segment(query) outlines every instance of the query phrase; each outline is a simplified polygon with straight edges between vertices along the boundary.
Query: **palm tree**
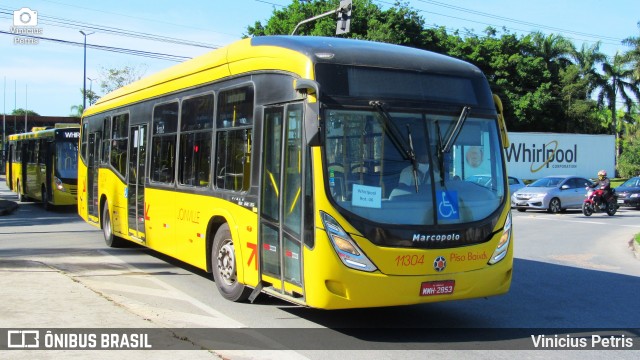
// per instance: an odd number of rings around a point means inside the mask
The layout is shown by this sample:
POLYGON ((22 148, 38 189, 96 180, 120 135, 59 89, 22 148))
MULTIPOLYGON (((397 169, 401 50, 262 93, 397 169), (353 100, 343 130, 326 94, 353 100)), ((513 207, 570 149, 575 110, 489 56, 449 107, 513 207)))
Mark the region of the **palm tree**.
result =
POLYGON ((84 111, 84 108, 82 104, 78 105, 75 105, 71 106, 70 110, 71 112, 70 116, 73 117, 81 118, 84 111))
POLYGON ((533 33, 532 42, 535 48, 535 53, 533 54, 542 58, 547 64, 549 70, 550 70, 554 77, 557 76, 559 69, 568 65, 571 63, 570 56, 573 46, 569 40, 560 35, 554 34, 545 35, 540 32, 533 33))
MULTIPOLYGON (((640 82, 640 37, 630 37, 623 40, 623 44, 627 45, 633 48, 624 54, 628 56, 630 61, 634 62, 634 75, 636 80, 640 82)), ((640 28, 640 22, 637 23, 638 27, 640 28)))
POLYGON ((571 45, 570 55, 573 59, 575 64, 580 70, 581 75, 586 78, 589 83, 593 84, 598 75, 596 68, 598 64, 602 63, 606 60, 606 56, 600 51, 601 42, 598 42, 590 46, 584 43, 583 43, 579 51, 571 45))
POLYGON ((597 92, 597 101, 599 106, 607 106, 611 114, 611 131, 616 137, 616 161, 620 154, 620 146, 619 142, 620 134, 618 130, 617 113, 617 103, 618 99, 622 100, 629 111, 631 110, 634 104, 634 99, 640 99, 640 91, 638 88, 638 84, 634 79, 634 70, 630 65, 629 57, 616 53, 612 60, 608 59, 602 63, 602 74, 598 75, 594 82, 595 86, 592 90, 597 92))

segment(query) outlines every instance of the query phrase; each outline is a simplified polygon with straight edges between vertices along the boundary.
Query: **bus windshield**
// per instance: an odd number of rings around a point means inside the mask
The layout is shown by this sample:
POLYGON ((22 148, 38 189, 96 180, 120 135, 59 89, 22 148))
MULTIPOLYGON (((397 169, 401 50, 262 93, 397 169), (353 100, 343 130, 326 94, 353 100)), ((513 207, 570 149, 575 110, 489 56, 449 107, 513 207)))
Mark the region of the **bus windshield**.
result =
POLYGON ((339 207, 348 212, 377 223, 403 225, 460 224, 484 219, 497 210, 505 199, 505 179, 496 121, 492 118, 474 117, 473 112, 466 113, 463 122, 460 113, 392 112, 383 114, 372 107, 372 111, 333 109, 327 110, 327 123, 325 127, 325 172, 330 196, 339 207), (485 180, 480 184, 477 179, 480 174, 485 180))
POLYGON ((77 179, 78 165, 78 161, 77 157, 78 151, 78 143, 75 141, 56 142, 56 162, 55 167, 57 176, 62 179, 77 179))

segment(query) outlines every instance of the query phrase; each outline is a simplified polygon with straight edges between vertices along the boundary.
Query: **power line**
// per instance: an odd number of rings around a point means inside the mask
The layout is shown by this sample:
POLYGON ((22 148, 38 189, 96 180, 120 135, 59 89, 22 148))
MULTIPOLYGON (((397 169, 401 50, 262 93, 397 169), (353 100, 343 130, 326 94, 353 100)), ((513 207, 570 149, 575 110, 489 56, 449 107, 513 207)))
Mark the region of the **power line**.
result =
POLYGON ((225 35, 233 36, 237 37, 237 34, 232 34, 215 31, 209 29, 205 29, 189 25, 172 23, 173 22, 164 21, 157 19, 151 19, 127 14, 123 14, 115 12, 97 9, 84 6, 80 6, 76 4, 69 4, 62 2, 58 1, 46 0, 39 0, 41 1, 73 8, 76 9, 81 9, 122 17, 149 22, 157 23, 175 26, 181 28, 187 28, 204 31, 210 33, 215 33, 225 35))
MULTIPOLYGON (((49 25, 80 30, 87 30, 120 36, 161 42, 166 43, 170 43, 197 47, 211 49, 219 48, 221 46, 212 44, 192 41, 176 38, 156 35, 148 33, 126 30, 121 28, 98 25, 61 18, 47 16, 45 15, 39 14, 39 22, 49 25)), ((0 7, 0 17, 5 17, 12 18, 13 12, 12 10, 6 8, 0 7)))
MULTIPOLYGON (((515 19, 508 18, 459 7, 454 7, 461 11, 465 11, 474 14, 512 22, 521 24, 525 24, 540 28, 551 29, 567 33, 578 34, 581 36, 590 37, 598 40, 590 40, 582 38, 578 38, 567 36, 563 34, 564 37, 570 40, 589 42, 594 43, 599 41, 603 44, 614 45, 621 45, 622 39, 585 33, 542 25, 515 19), (608 39, 619 42, 608 42, 601 39, 608 39)), ((508 30, 524 33, 533 33, 537 31, 521 29, 499 25, 446 14, 420 9, 414 6, 411 8, 418 12, 436 15, 458 20, 499 28, 503 27, 508 30)), ((444 26, 441 26, 450 31, 462 31, 462 32, 472 36, 478 36, 475 33, 467 29, 462 30, 444 26)), ((396 4, 380 0, 375 0, 376 2, 390 6, 395 6, 396 4)), ((437 3, 442 6, 449 7, 449 5, 441 3, 437 3)), ((427 27, 438 28, 439 26, 426 25, 427 27)), ((425 3, 429 0, 416 0, 425 3)))
POLYGON ((270 2, 263 0, 254 0, 254 1, 263 3, 283 8, 286 6, 284 5, 283 5, 275 3, 270 2))
MULTIPOLYGON (((114 47, 92 44, 86 44, 87 48, 111 52, 112 52, 157 59, 177 62, 181 62, 190 59, 190 57, 175 55, 154 52, 114 47)), ((0 34, 23 37, 28 38, 58 43, 67 45, 83 47, 84 43, 46 37, 24 34, 16 34, 9 32, 0 30, 0 34)))
POLYGON ((617 41, 621 42, 623 39, 612 37, 593 34, 577 31, 565 29, 557 27, 539 24, 503 16, 483 12, 440 2, 432 0, 416 0, 416 1, 441 7, 476 15, 513 23, 551 30, 566 33, 598 39, 604 39, 612 41, 617 41))

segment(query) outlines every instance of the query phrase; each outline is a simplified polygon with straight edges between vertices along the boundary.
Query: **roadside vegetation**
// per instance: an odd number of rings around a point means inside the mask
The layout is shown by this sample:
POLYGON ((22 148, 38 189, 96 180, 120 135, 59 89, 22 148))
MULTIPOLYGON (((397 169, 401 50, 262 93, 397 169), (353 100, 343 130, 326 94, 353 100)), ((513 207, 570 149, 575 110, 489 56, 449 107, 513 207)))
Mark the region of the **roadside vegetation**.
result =
MULTIPOLYGON (((502 98, 509 131, 609 134, 616 135, 616 152, 619 177, 629 177, 640 173, 640 108, 637 103, 640 98, 640 36, 631 35, 624 41, 629 50, 608 57, 600 51, 600 44, 576 44, 561 35, 537 33, 517 35, 506 30, 488 27, 480 34, 464 29, 452 31, 445 29, 446 24, 431 25, 427 18, 406 3, 398 2, 391 8, 384 10, 370 0, 354 0, 350 33, 342 36, 398 44, 438 52, 468 61, 479 67, 486 75, 494 92, 502 98)), ((290 34, 300 21, 337 8, 340 0, 321 0, 299 1, 295 0, 289 6, 275 9, 265 24, 259 21, 247 28, 247 36, 276 35, 290 34)), ((335 17, 326 17, 299 27, 298 35, 335 36, 335 17)))

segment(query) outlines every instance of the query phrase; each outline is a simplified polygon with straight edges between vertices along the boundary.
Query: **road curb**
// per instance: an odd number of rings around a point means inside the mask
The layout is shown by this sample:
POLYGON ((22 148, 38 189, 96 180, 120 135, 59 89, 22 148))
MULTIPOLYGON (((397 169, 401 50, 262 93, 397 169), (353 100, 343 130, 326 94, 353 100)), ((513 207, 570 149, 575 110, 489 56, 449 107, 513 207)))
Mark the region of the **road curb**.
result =
POLYGON ((630 246, 631 247, 634 254, 634 257, 639 260, 640 260, 640 245, 635 239, 631 239, 630 242, 631 243, 630 246))
POLYGON ((18 204, 16 202, 5 200, 0 200, 0 216, 7 215, 11 214, 14 211, 18 208, 18 204))

